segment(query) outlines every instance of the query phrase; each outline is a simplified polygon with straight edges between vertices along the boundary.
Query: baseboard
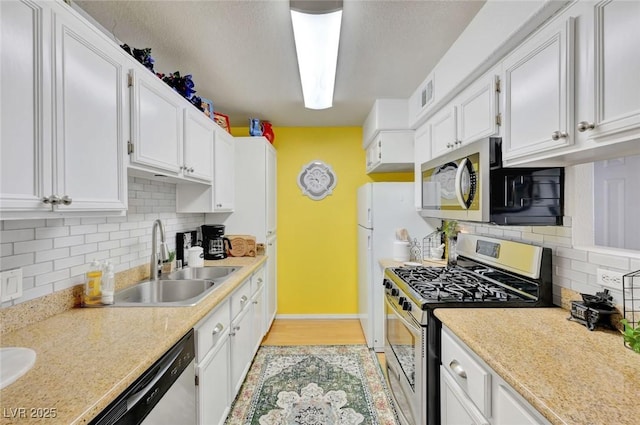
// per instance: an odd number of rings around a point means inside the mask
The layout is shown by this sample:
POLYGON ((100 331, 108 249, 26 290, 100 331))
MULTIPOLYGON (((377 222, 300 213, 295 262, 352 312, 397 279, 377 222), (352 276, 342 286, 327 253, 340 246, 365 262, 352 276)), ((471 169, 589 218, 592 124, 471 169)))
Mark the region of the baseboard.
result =
POLYGON ((298 320, 302 319, 317 320, 328 320, 351 319, 357 319, 359 318, 358 314, 277 314, 275 319, 280 319, 285 320, 294 319, 298 320))

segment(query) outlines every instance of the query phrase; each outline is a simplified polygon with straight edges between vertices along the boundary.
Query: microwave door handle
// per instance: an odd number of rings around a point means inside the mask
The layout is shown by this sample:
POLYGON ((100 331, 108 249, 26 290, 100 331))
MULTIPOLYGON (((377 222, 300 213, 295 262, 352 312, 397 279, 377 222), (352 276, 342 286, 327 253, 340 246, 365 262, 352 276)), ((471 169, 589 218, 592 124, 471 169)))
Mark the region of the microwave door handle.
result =
POLYGON ((459 204, 463 210, 467 210, 468 208, 462 192, 462 175, 464 171, 467 166, 468 158, 463 158, 460 162, 457 169, 455 179, 455 192, 457 200, 459 204))

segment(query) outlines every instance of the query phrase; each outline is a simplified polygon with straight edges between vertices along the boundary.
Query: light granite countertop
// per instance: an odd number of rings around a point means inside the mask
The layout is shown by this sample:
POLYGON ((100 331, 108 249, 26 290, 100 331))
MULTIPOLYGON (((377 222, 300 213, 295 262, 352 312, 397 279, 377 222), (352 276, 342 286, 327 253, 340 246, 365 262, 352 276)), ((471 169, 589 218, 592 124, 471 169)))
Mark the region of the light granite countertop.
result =
POLYGON ((0 424, 18 424, 45 423, 76 424, 87 423, 99 413, 201 319, 224 299, 265 261, 265 256, 255 257, 230 258, 217 261, 206 261, 205 265, 243 266, 238 271, 197 305, 192 307, 133 307, 75 308, 42 321, 3 335, 0 346, 4 347, 15 346, 31 348, 36 351, 37 357, 34 367, 24 376, 0 392, 0 424), (48 409, 55 409, 55 418, 33 418, 48 409))
POLYGON ((436 316, 535 408, 553 424, 597 425, 610 425, 637 424, 640 417, 640 405, 637 400, 640 389, 640 355, 624 347, 621 335, 615 331, 596 330, 590 331, 579 323, 567 320, 569 312, 560 308, 520 309, 478 309, 467 308, 463 309, 436 309, 436 316))

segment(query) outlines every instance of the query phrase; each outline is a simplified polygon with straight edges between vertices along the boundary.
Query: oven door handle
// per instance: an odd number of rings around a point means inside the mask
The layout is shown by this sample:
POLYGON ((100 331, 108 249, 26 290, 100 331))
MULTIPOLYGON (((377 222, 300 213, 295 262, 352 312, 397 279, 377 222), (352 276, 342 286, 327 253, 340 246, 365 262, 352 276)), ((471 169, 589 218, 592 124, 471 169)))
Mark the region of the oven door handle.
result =
POLYGON ((409 322, 404 316, 404 315, 393 303, 389 301, 389 296, 386 296, 385 301, 394 312, 398 318, 415 336, 420 337, 421 333, 421 329, 419 324, 414 320, 412 320, 413 323, 409 322))

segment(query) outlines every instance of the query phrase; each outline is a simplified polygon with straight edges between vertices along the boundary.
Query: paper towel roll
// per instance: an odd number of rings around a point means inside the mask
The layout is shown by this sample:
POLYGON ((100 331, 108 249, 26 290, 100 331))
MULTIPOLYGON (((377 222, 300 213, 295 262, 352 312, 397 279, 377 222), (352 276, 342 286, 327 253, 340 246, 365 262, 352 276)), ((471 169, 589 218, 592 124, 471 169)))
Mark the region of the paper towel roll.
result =
POLYGON ((199 246, 195 246, 197 247, 192 247, 188 249, 188 266, 193 267, 204 267, 204 261, 203 248, 199 246))

